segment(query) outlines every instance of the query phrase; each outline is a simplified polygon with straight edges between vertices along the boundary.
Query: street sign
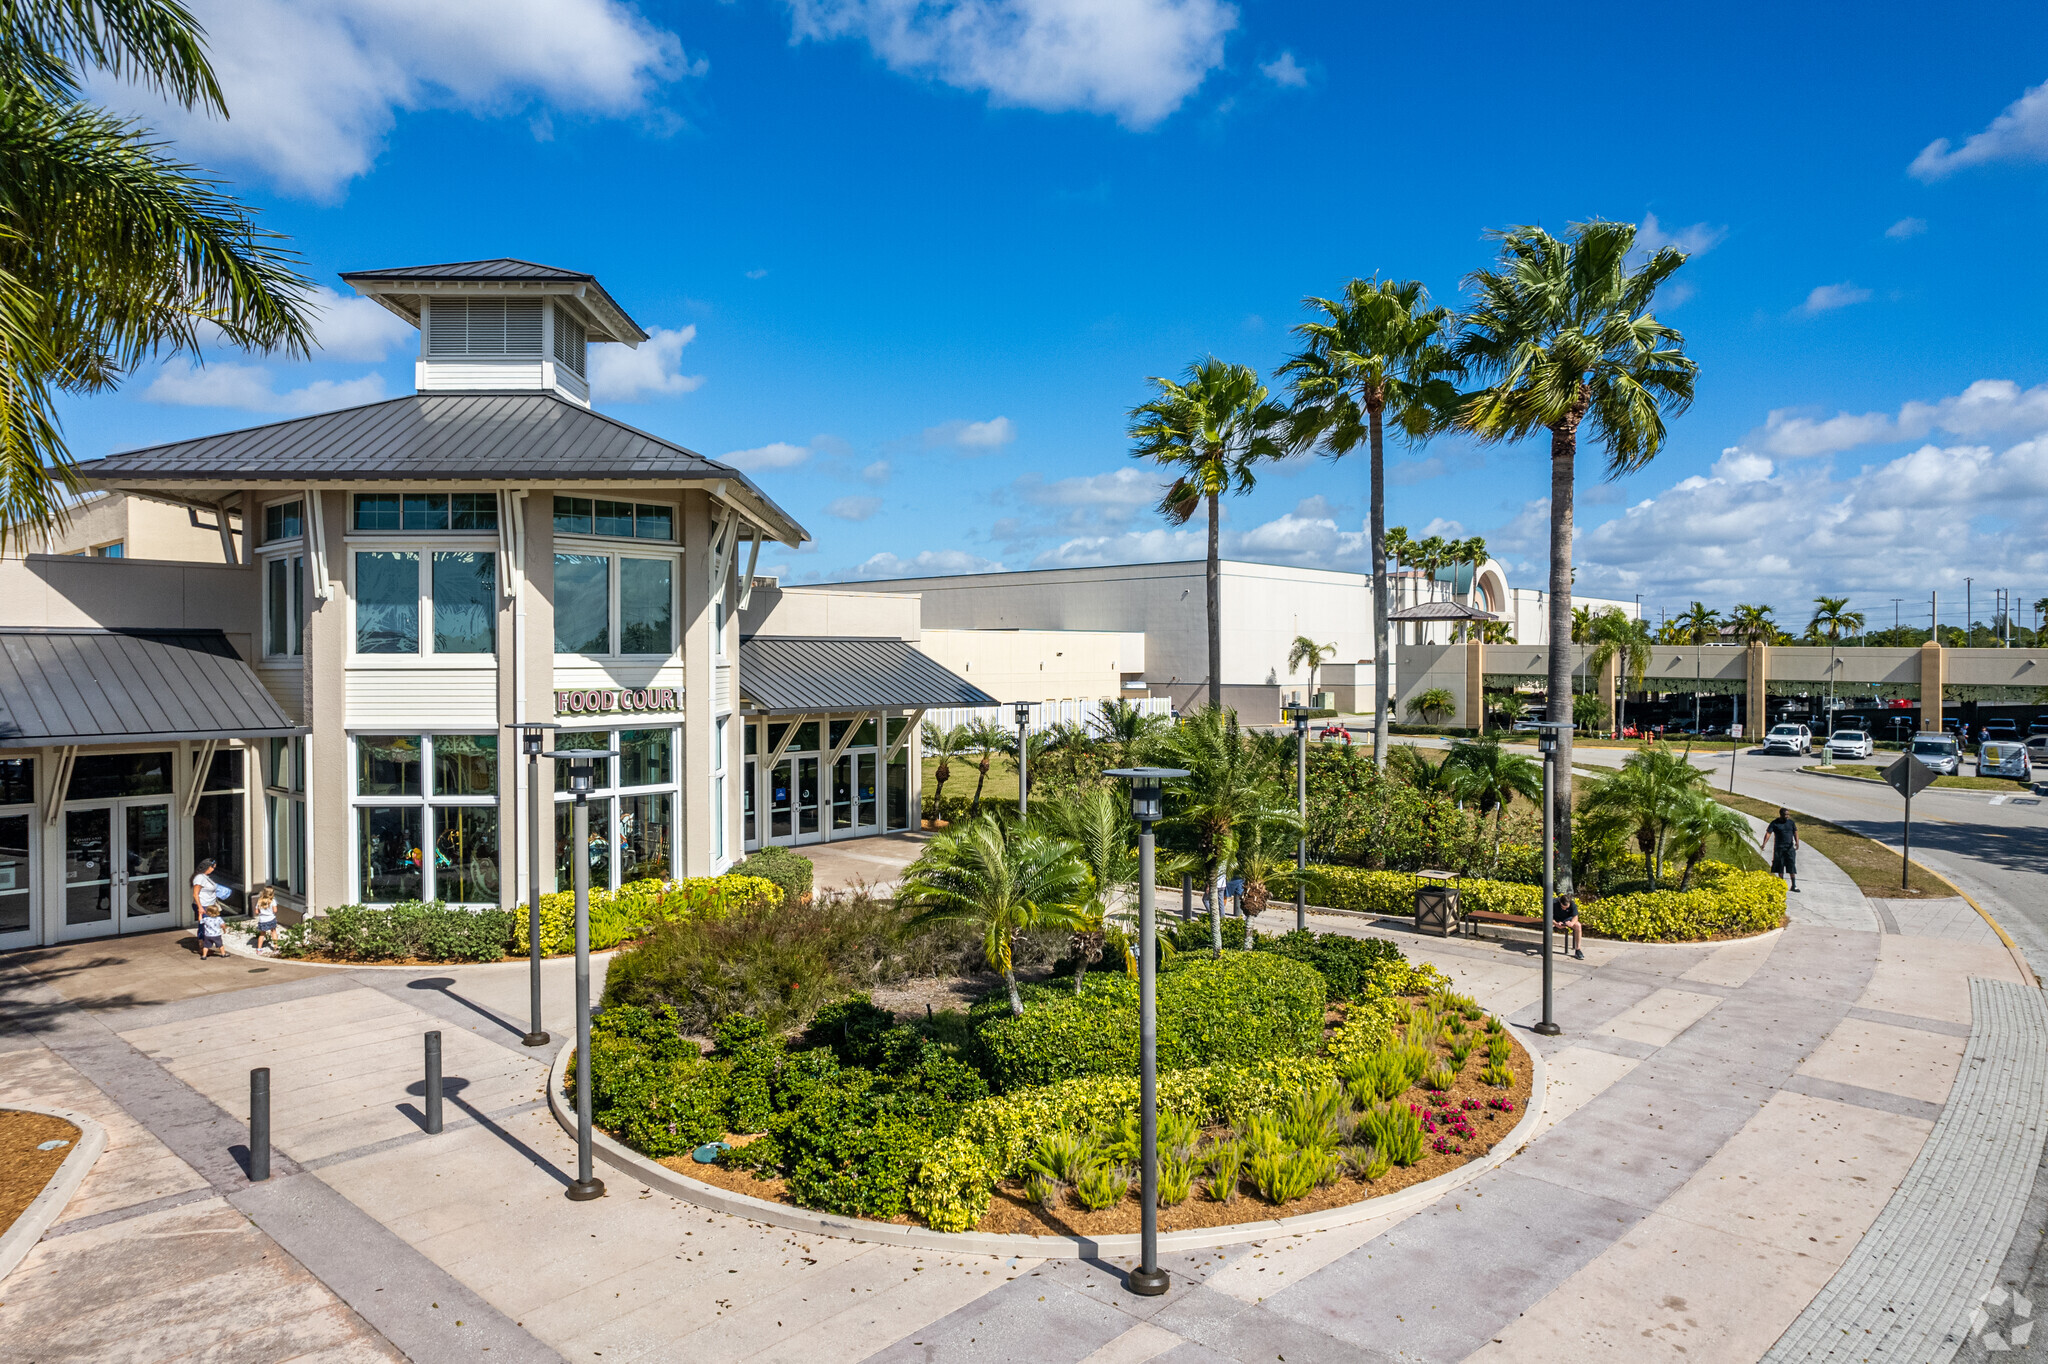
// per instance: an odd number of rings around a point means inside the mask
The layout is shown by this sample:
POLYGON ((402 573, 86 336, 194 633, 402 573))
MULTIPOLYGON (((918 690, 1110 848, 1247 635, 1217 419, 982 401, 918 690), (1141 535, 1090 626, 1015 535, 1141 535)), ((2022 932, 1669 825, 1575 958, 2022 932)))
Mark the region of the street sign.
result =
POLYGON ((1934 783, 1937 775, 1930 767, 1907 754, 1900 758, 1883 772, 1884 780, 1909 799, 1934 783))

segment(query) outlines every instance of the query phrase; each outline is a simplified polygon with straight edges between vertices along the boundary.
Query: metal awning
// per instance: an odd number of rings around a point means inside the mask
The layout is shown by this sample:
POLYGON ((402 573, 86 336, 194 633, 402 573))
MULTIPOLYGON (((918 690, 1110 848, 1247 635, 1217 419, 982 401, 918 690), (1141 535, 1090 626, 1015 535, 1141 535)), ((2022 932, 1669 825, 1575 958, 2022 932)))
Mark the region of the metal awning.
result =
POLYGON ((289 719, 219 630, 42 628, 0 628, 0 746, 62 745, 295 736, 310 732, 289 719))
POLYGON ((1387 619, 1396 622, 1436 621, 1492 621, 1502 618, 1497 615, 1453 601, 1442 600, 1422 603, 1390 612, 1387 619))
POLYGON ((867 638, 753 637, 741 641, 738 691, 756 711, 771 713, 815 713, 890 708, 979 707, 1000 703, 904 640, 867 638))

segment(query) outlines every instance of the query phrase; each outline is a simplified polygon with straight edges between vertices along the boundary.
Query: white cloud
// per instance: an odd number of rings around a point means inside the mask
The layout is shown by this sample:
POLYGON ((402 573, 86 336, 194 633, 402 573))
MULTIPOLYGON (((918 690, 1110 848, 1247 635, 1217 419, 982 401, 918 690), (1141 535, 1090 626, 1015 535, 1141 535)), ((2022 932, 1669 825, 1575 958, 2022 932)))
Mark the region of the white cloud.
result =
POLYGON ((980 572, 1001 571, 1004 566, 998 561, 990 560, 959 550, 924 550, 907 560, 889 552, 880 552, 866 560, 854 571, 862 578, 888 578, 945 575, 980 572))
POLYGON ((1905 217, 1892 224, 1884 234, 1888 239, 1905 240, 1925 233, 1928 225, 1925 220, 1917 217, 1905 217))
POLYGON ((1804 457, 1829 453, 1896 438, 1896 427, 1890 415, 1875 412, 1858 415, 1842 412, 1831 418, 1822 419, 1793 415, 1792 409, 1777 409, 1768 414, 1761 444, 1772 454, 1788 457, 1804 457))
POLYGON ((1809 317, 1867 301, 1872 295, 1872 291, 1849 282, 1815 287, 1798 310, 1809 317))
POLYGON ((1277 60, 1260 65, 1259 70, 1277 85, 1286 88, 1305 88, 1308 84, 1308 73, 1296 61, 1291 51, 1283 51, 1277 60))
POLYGON ((893 468, 888 460, 882 459, 871 462, 860 470, 861 481, 875 485, 887 483, 893 468))
POLYGON ((2023 391, 2014 380, 1976 380, 1961 393, 1932 402, 1904 402, 1895 418, 1880 412, 1853 414, 1842 412, 1831 418, 1800 415, 1793 409, 1776 409, 1769 413, 1759 442, 1769 453, 1790 458, 1832 453, 1868 444, 1921 439, 1938 430, 1971 440, 2035 436, 2048 432, 2048 382, 2023 391))
POLYGON ((793 35, 800 40, 862 39, 895 72, 931 78, 964 90, 988 92, 992 103, 1055 112, 1076 110, 1113 115, 1132 128, 1148 128, 1173 113, 1223 59, 1224 35, 1236 27, 1237 9, 1221 0, 790 0, 793 35))
POLYGON ((201 365, 181 356, 168 360, 141 396, 147 401, 182 406, 226 408, 285 415, 302 415, 376 402, 384 397, 383 377, 374 373, 347 380, 318 380, 305 386, 280 392, 273 387, 271 372, 265 366, 224 363, 201 365))
POLYGON ((1011 487, 1019 500, 1034 506, 1132 509, 1154 505, 1162 494, 1164 483, 1156 472, 1148 473, 1132 466, 1102 474, 1047 481, 1042 474, 1031 473, 1020 476, 1011 487))
POLYGON ((1927 145, 1911 163, 1908 172, 1926 183, 1940 179, 1960 169, 2001 161, 2048 160, 2048 82, 2029 89, 2002 112, 1984 130, 1969 137, 1961 147, 1952 149, 1949 139, 1939 138, 1927 145))
POLYGON ((393 347, 416 348, 416 328, 372 299, 351 294, 344 295, 323 286, 315 288, 312 303, 319 316, 315 327, 322 359, 360 361, 382 361, 393 347))
POLYGON ((594 345, 589 352, 592 398, 598 400, 637 401, 656 396, 695 392, 706 381, 702 375, 684 375, 679 372, 682 350, 696 338, 696 328, 692 323, 679 330, 652 327, 649 339, 633 349, 617 343, 594 345))
POLYGON ((1386 477, 1388 483, 1395 486, 1410 486, 1440 477, 1447 472, 1447 466, 1443 458, 1432 456, 1418 460, 1398 460, 1387 466, 1386 477))
POLYGON ((955 420, 925 429, 922 444, 927 448, 951 446, 967 453, 985 453, 999 449, 1016 439, 1015 425, 1006 416, 998 416, 988 420, 971 422, 955 420))
POLYGON ((1703 222, 1668 230, 1661 225, 1654 213, 1647 213, 1639 226, 1636 241, 1637 252, 1648 254, 1672 245, 1689 256, 1703 255, 1725 238, 1728 229, 1703 222))
POLYGON ((758 280, 767 277, 770 272, 765 269, 755 269, 744 272, 747 279, 752 280, 758 280))
POLYGON ((824 509, 827 514, 835 518, 851 522, 862 522, 870 519, 880 510, 882 503, 880 498, 871 496, 845 496, 834 500, 826 505, 824 509))
MULTIPOLYGON (((704 65, 688 61, 678 40, 615 0, 193 0, 229 110, 228 120, 182 110, 144 92, 102 81, 97 93, 139 114, 177 141, 179 154, 209 165, 252 166, 288 192, 329 200, 373 166, 399 113, 437 107, 488 117, 528 113, 536 103, 571 113, 617 118, 648 112, 658 86, 679 76, 702 74, 704 65)), ((544 108, 531 121, 537 137, 552 135, 544 108)))
POLYGON ((720 461, 745 471, 790 468, 805 463, 812 453, 808 448, 784 442, 775 442, 761 447, 730 452, 720 457, 720 461))

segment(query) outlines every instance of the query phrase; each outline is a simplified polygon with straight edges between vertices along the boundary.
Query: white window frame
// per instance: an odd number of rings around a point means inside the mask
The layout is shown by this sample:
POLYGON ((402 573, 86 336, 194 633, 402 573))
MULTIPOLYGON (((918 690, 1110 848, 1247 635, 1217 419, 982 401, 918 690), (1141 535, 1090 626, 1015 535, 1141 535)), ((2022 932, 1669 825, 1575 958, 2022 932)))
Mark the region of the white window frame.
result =
MULTIPOLYGON (((594 785, 587 798, 592 802, 611 802, 624 797, 665 794, 671 796, 669 843, 671 850, 670 878, 680 879, 685 796, 682 780, 683 762, 683 731, 680 722, 639 724, 616 723, 602 727, 565 727, 555 733, 557 741, 570 734, 595 734, 603 737, 603 747, 618 751, 620 731, 669 730, 671 777, 667 783, 634 785, 612 784, 622 757, 605 759, 604 786, 594 785)), ((607 830, 607 837, 613 837, 613 855, 608 859, 610 884, 602 887, 593 884, 591 890, 613 890, 620 882, 620 860, 616 854, 615 830, 607 830)), ((574 803, 571 792, 553 791, 554 810, 574 803)), ((549 862, 548 873, 553 876, 555 863, 549 862)), ((566 770, 566 764, 557 763, 557 771, 566 770)))
POLYGON ((351 664, 431 666, 464 668, 495 667, 503 633, 497 618, 504 595, 503 566, 495 534, 487 532, 451 532, 422 540, 417 533, 374 532, 349 537, 345 544, 348 591, 348 657, 351 664), (416 557, 419 610, 418 649, 409 653, 366 653, 358 651, 357 557, 358 553, 413 553, 416 557), (434 606, 432 592, 432 556, 437 552, 485 553, 493 560, 493 642, 491 650, 484 652, 438 653, 434 648, 434 606))
POLYGON ((623 541, 608 537, 556 536, 552 552, 557 555, 605 556, 611 559, 608 580, 608 638, 613 650, 605 654, 556 653, 557 662, 629 660, 674 660, 682 651, 681 595, 683 566, 681 549, 656 541, 623 541), (671 647, 665 654, 622 653, 622 561, 626 559, 664 560, 670 563, 670 613, 671 647), (621 547, 628 543, 636 547, 630 550, 621 547))
MULTIPOLYGON (((441 807, 486 807, 498 811, 500 900, 503 896, 506 871, 506 842, 509 832, 504 786, 504 737, 495 731, 453 727, 425 732, 390 727, 349 731, 349 806, 347 844, 350 860, 350 903, 367 904, 362 878, 360 809, 406 806, 421 808, 422 866, 421 900, 430 903, 436 900, 438 872, 432 859, 434 809, 441 807), (498 738, 500 762, 494 767, 494 781, 500 790, 489 796, 439 795, 433 789, 434 745, 439 738, 498 738), (421 794, 413 796, 364 795, 360 790, 361 772, 359 738, 395 734, 421 739, 421 794)), ((470 908, 497 908, 500 901, 449 900, 451 906, 470 908)))

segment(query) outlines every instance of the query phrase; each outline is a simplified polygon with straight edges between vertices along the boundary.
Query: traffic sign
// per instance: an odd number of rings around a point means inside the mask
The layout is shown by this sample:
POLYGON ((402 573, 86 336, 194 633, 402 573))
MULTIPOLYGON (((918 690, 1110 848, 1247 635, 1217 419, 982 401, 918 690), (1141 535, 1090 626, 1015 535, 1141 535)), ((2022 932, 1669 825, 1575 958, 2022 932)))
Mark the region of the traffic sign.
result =
POLYGON ((1884 780, 1909 799, 1934 783, 1937 774, 1927 765, 1908 755, 1900 758, 1883 772, 1884 780))

